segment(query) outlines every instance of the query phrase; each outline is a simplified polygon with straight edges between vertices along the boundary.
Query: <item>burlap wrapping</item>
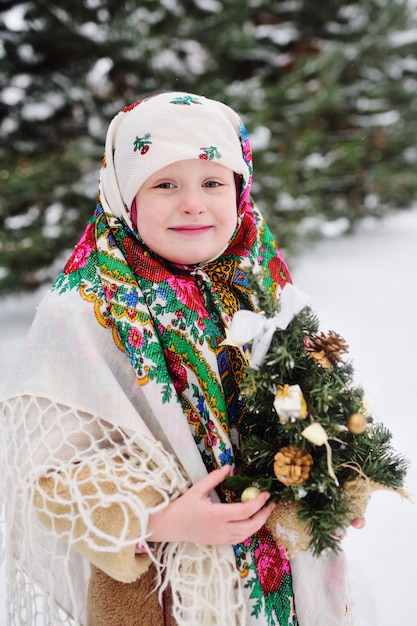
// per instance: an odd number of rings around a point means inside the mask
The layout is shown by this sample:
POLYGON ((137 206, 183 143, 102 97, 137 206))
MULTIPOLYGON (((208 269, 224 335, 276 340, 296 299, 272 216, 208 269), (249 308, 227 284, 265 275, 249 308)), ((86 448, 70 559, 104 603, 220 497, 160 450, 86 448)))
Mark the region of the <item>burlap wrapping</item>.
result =
POLYGON ((347 481, 343 486, 344 497, 348 504, 351 515, 348 522, 350 522, 359 517, 363 517, 366 511, 367 505, 373 492, 382 490, 394 492, 403 498, 410 499, 410 496, 404 488, 396 488, 390 487, 366 478, 365 476, 352 481, 347 481))
POLYGON ((306 525, 299 520, 298 515, 298 504, 290 502, 279 501, 268 519, 266 524, 278 545, 286 550, 288 557, 292 558, 308 549, 311 538, 306 525))
MULTIPOLYGON (((299 519, 298 514, 299 507, 298 503, 279 501, 268 519, 266 524, 278 545, 286 550, 288 557, 293 558, 308 549, 311 537, 308 526, 299 519)), ((346 482, 343 486, 343 496, 348 505, 350 513, 347 519, 347 527, 354 519, 364 517, 369 500, 373 492, 379 490, 387 490, 396 492, 402 497, 409 498, 408 494, 401 488, 395 489, 375 482, 365 477, 360 477, 354 480, 346 482)), ((338 529, 339 532, 344 529, 338 529)))

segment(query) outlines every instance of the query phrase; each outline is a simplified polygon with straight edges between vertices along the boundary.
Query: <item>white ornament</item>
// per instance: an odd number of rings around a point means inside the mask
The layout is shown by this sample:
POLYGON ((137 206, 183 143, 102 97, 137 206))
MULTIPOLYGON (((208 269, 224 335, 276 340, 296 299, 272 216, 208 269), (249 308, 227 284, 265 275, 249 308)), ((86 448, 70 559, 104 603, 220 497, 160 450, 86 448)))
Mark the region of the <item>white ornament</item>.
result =
POLYGON ((304 437, 315 445, 319 446, 324 445, 326 446, 327 456, 327 464, 329 473, 335 482, 338 487, 339 483, 332 466, 332 451, 329 443, 328 442, 328 436, 326 432, 322 426, 318 422, 314 422, 304 429, 301 434, 304 437))
POLYGON ((297 383, 297 385, 279 385, 275 397, 273 405, 281 423, 286 423, 289 421, 294 421, 297 419, 304 419, 307 415, 307 405, 300 387, 297 383))

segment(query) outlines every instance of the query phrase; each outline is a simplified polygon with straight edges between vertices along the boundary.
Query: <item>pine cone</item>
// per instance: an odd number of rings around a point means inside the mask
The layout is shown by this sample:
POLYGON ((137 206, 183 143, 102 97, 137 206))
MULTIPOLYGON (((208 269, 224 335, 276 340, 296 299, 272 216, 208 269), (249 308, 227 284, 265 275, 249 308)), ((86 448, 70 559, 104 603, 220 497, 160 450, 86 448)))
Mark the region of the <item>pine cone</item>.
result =
POLYGON ((305 482, 309 477, 311 468, 313 464, 313 459, 310 453, 303 449, 295 450, 293 446, 287 446, 280 449, 274 457, 274 473, 278 480, 287 486, 296 486, 305 482))
POLYGON ((344 339, 337 333, 333 331, 329 331, 328 336, 321 332, 321 333, 310 339, 307 348, 307 350, 312 358, 321 365, 326 368, 343 361, 341 354, 348 352, 348 345, 344 339))

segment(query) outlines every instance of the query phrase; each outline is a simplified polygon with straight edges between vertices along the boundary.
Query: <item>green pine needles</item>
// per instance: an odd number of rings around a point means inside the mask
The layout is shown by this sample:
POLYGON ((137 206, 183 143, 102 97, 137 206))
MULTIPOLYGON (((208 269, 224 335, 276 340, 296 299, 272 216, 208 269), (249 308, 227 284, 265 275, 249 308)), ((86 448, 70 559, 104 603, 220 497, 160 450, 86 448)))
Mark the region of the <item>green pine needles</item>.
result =
MULTIPOLYGON (((241 457, 236 476, 227 478, 224 486, 240 495, 249 486, 270 491, 272 499, 278 502, 283 510, 295 506, 297 523, 304 527, 309 539, 308 547, 317 555, 326 548, 339 550, 338 533, 349 525, 354 518, 363 514, 371 491, 382 488, 394 489, 404 496, 403 484, 408 464, 407 460, 393 450, 391 433, 384 425, 375 422, 365 406, 363 389, 355 384, 353 365, 343 360, 348 346, 341 337, 332 331, 326 335, 319 332, 319 320, 310 307, 305 307, 294 317, 285 330, 276 330, 264 360, 258 370, 248 366, 240 389, 247 407, 241 435, 241 457)), ((254 289, 267 317, 273 317, 277 312, 275 305, 267 300, 255 281, 254 289)))

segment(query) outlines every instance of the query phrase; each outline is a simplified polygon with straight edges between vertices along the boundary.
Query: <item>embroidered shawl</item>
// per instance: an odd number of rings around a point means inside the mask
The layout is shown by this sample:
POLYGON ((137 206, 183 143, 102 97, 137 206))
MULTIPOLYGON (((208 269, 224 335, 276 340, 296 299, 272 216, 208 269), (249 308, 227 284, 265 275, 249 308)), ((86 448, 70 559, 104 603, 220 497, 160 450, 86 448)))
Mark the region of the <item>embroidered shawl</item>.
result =
MULTIPOLYGON (((244 363, 240 349, 221 344, 234 313, 241 308, 256 309, 248 279, 249 272, 260 277, 266 290, 276 297, 290 276, 276 244, 250 195, 252 176, 251 152, 246 129, 236 113, 222 104, 194 94, 172 93, 151 97, 124 109, 113 120, 108 130, 96 210, 64 269, 41 304, 30 333, 20 369, 9 386, 3 406, 6 459, 6 484, 9 495, 7 533, 13 623, 34 623, 27 616, 42 615, 42 624, 84 623, 85 601, 82 572, 88 577, 88 567, 79 552, 95 563, 97 553, 109 553, 137 562, 133 549, 139 540, 146 548, 146 525, 149 512, 178 496, 212 469, 225 464, 238 465, 240 428, 244 410, 238 391, 244 363), (233 170, 240 181, 236 229, 227 247, 215 258, 195 266, 177 266, 157 256, 143 244, 134 212, 134 198, 141 184, 154 172, 174 161, 192 158, 218 162, 233 170), (120 520, 116 537, 97 521, 107 507, 116 507, 120 520), (54 475, 53 495, 39 497, 38 487, 54 475), (62 527, 60 515, 72 520, 62 527)), ((239 546, 160 545, 156 556, 148 552, 146 559, 155 559, 173 592, 175 616, 179 624, 258 624, 272 626, 336 626, 347 623, 345 566, 342 556, 326 555, 319 560, 303 554, 290 565, 265 528, 239 546), (314 591, 309 575, 315 569, 314 591)), ((220 490, 212 496, 227 501, 231 495, 220 490)))

